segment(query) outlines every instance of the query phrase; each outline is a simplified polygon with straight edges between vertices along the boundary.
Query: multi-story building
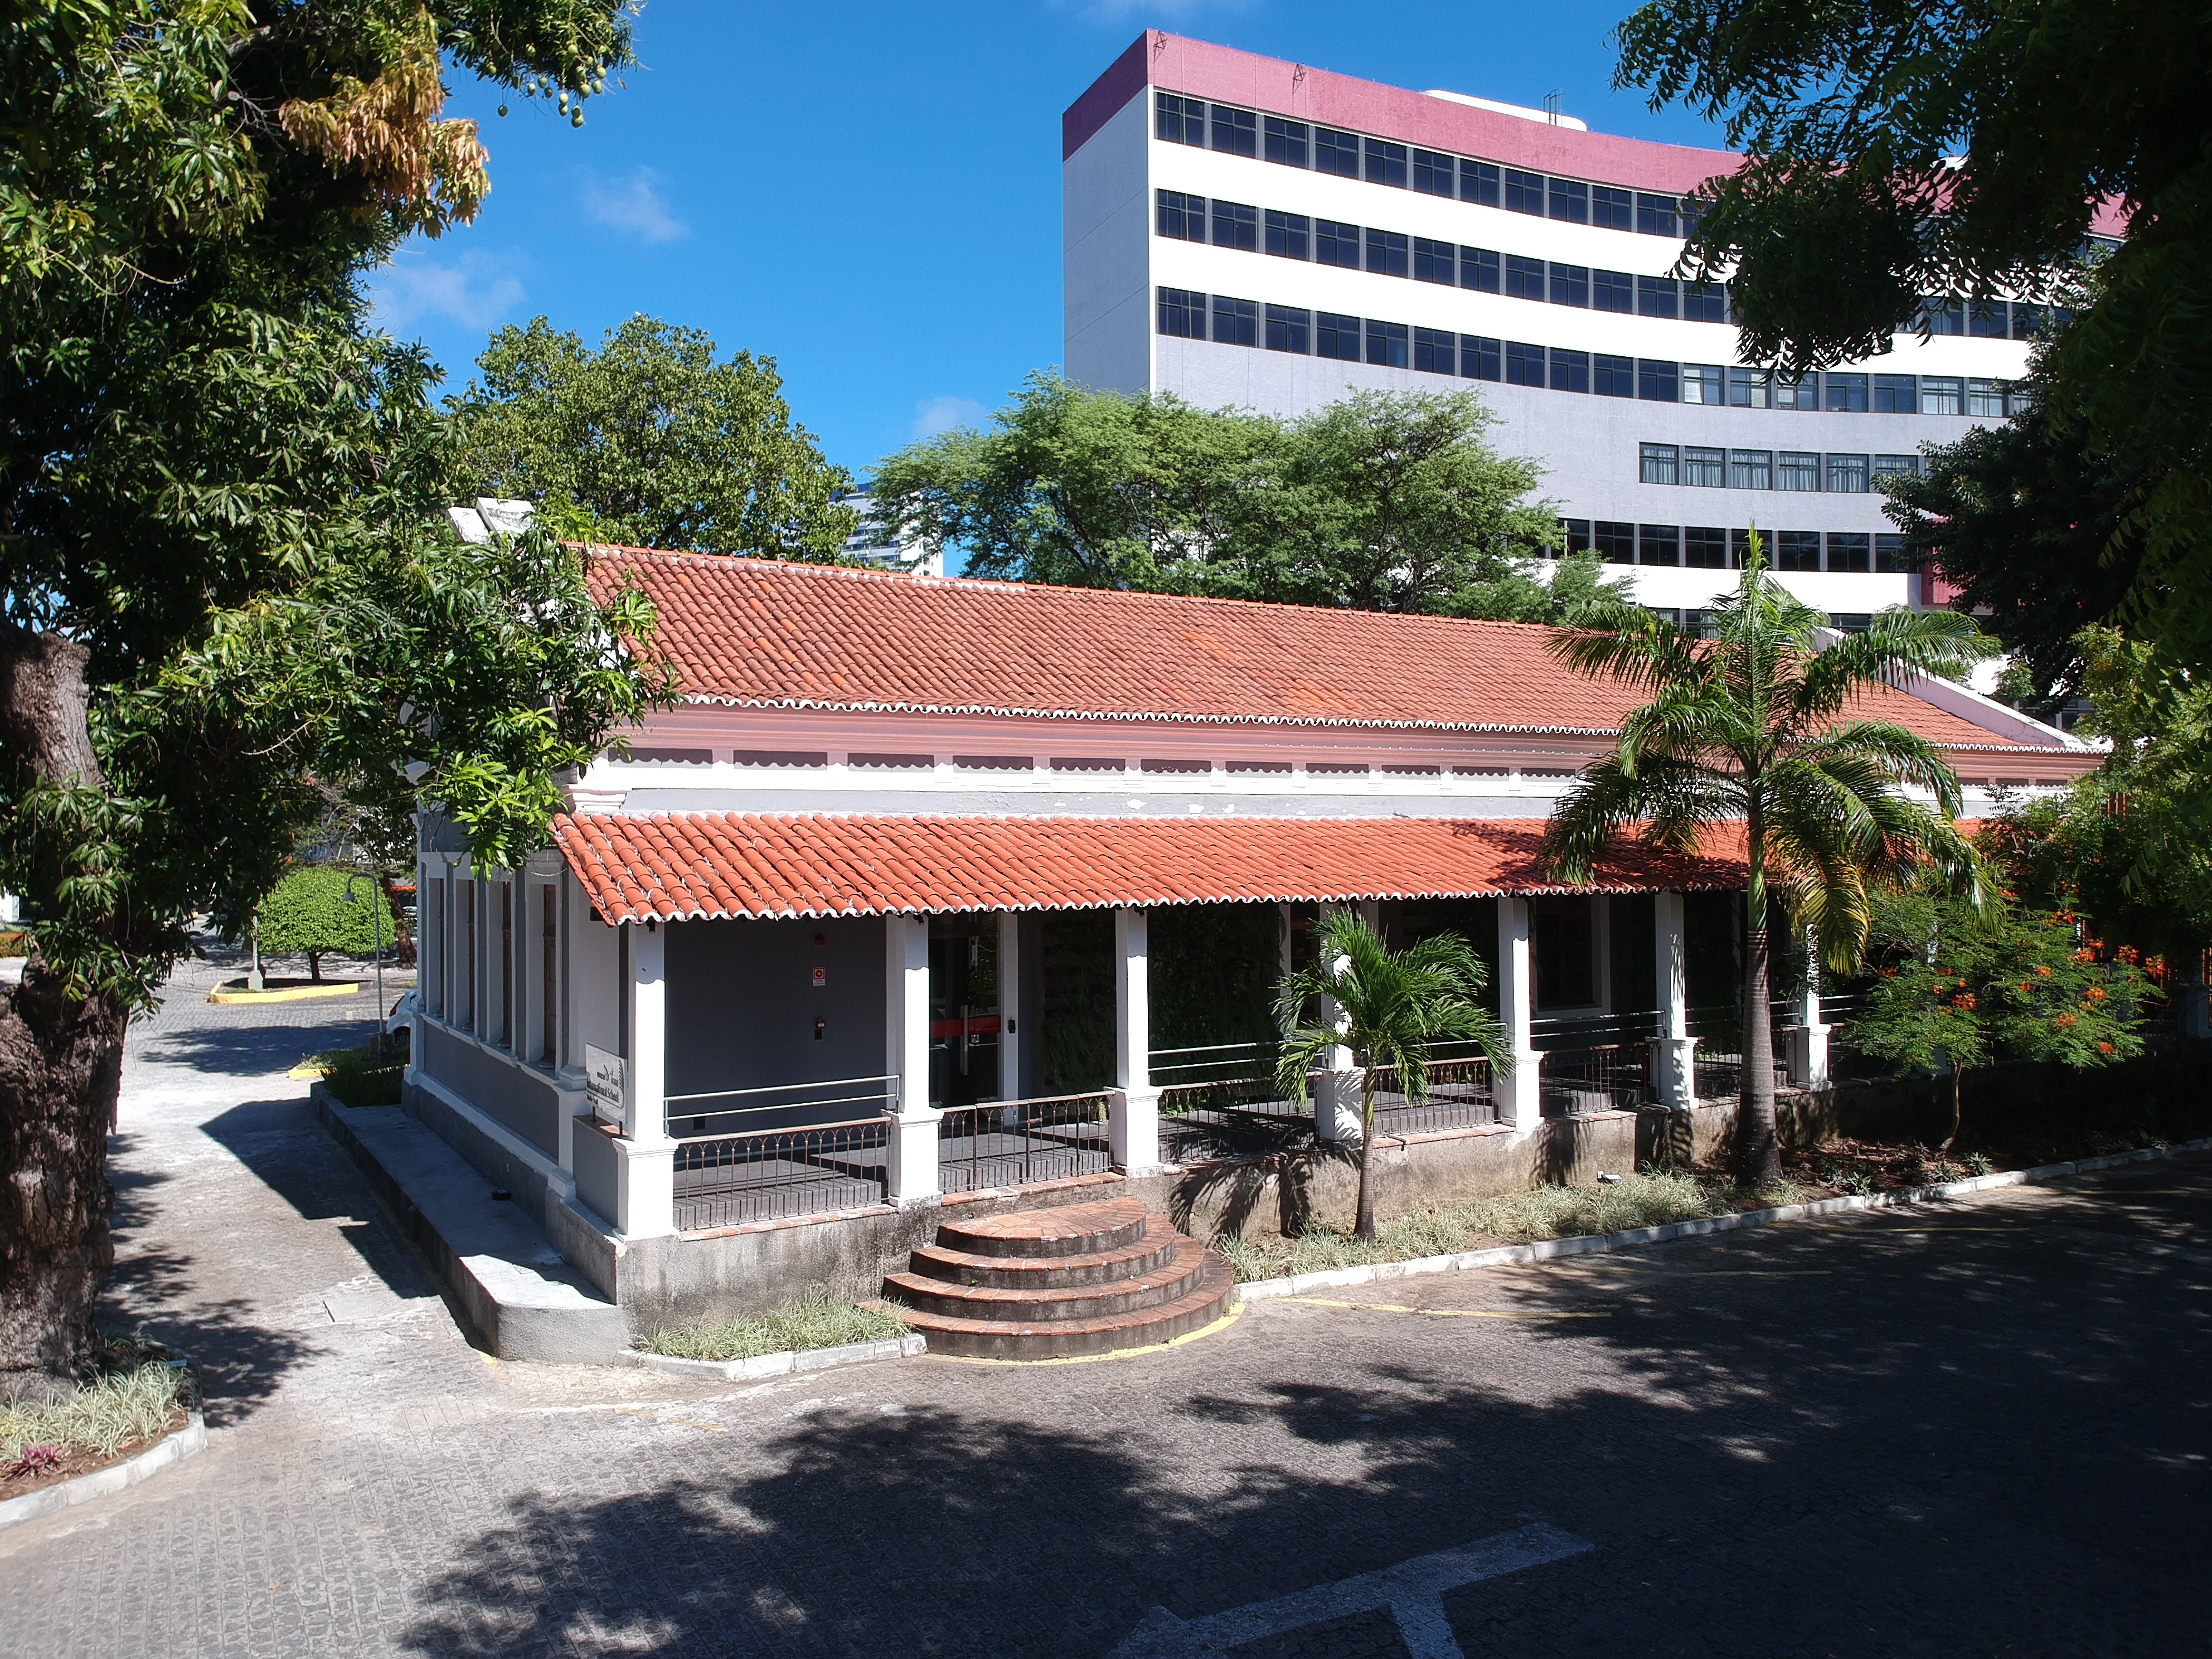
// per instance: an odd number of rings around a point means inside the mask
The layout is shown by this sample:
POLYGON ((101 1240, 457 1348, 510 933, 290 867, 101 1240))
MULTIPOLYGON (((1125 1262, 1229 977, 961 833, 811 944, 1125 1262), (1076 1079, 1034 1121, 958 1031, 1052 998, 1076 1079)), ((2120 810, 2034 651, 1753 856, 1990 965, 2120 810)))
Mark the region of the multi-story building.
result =
POLYGON ((945 574, 943 548, 932 550, 913 538, 893 535, 886 546, 877 525, 872 480, 860 480, 854 489, 835 495, 836 503, 852 508, 856 514, 856 526, 842 550, 848 557, 885 569, 910 571, 927 575, 941 576, 945 574))
POLYGON ((1881 357, 1790 383, 1738 360, 1726 289, 1673 277, 1698 185, 1739 164, 1735 155, 1591 133, 1578 120, 1447 92, 1403 89, 1147 31, 1064 114, 1065 369, 1079 383, 1295 416, 1356 391, 1475 386, 1502 420, 1492 441, 1543 465, 1571 546, 1636 568, 1638 599, 1665 611, 1696 611, 1729 584, 1749 526, 1758 526, 1790 586, 1846 628, 1882 608, 1930 597, 1883 514, 1879 479, 1917 466, 1921 445, 1953 441, 1975 422, 2002 419, 2043 314, 2032 304, 1930 302, 1928 337, 1900 333, 1881 357))

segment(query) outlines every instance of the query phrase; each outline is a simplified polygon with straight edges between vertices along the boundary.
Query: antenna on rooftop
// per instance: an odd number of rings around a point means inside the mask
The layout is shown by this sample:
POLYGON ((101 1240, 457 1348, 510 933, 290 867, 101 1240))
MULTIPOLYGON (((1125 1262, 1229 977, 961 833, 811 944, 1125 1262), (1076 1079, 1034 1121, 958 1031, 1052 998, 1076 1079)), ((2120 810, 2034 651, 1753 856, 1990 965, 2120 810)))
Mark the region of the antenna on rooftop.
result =
POLYGON ((1558 125, 1562 111, 1563 99, 1563 90, 1555 88, 1547 93, 1542 100, 1547 121, 1550 125, 1558 125))

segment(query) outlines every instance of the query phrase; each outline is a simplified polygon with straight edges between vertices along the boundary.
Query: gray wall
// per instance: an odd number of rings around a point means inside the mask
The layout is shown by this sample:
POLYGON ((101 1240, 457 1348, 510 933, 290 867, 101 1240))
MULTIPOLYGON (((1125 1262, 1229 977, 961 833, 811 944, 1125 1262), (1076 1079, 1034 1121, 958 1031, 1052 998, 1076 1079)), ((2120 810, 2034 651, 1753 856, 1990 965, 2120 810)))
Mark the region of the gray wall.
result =
POLYGON ((560 1096, 552 1079, 430 1021, 419 1023, 424 1048, 418 1062, 428 1074, 550 1157, 558 1157, 560 1096))
POLYGON ((613 1139, 589 1115, 577 1117, 572 1130, 574 1174, 577 1199, 611 1227, 617 1224, 619 1213, 620 1157, 613 1139))
MULTIPOLYGON (((667 1021, 666 1092, 672 1095, 878 1075, 885 1071, 886 992, 884 927, 880 917, 811 920, 680 921, 666 925, 667 1021), (815 988, 811 971, 819 965, 825 971, 826 986, 815 988), (817 1018, 827 1022, 823 1037, 813 1036, 817 1018)), ((726 1120, 715 1131, 740 1127, 726 1120)), ((742 1127, 773 1127, 767 1120, 742 1127)))

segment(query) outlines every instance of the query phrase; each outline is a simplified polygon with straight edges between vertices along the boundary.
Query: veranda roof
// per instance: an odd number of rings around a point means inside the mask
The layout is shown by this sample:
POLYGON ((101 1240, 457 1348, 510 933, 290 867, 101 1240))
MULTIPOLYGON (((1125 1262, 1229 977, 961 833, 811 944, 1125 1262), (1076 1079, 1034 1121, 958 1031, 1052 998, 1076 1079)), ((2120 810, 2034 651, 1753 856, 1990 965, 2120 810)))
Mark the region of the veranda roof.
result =
POLYGON ((604 921, 1055 909, 1222 902, 1297 902, 1738 889, 1745 884, 1740 833, 1695 859, 1676 859, 1629 847, 1601 866, 1589 888, 1567 888, 1549 878, 1539 863, 1543 822, 1533 819, 1399 818, 922 817, 695 813, 560 816, 556 842, 604 921))

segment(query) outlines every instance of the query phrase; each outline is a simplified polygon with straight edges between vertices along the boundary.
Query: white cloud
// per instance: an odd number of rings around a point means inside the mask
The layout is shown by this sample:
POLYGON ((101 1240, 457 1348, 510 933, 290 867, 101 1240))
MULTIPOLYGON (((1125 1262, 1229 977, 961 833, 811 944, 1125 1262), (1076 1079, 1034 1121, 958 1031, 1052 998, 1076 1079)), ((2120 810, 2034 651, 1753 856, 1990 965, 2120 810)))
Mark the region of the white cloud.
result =
POLYGON ((988 414, 983 405, 973 400, 949 395, 918 402, 911 435, 917 440, 933 437, 958 427, 979 424, 988 414))
POLYGON ((664 243, 688 236, 690 228, 672 216, 661 195, 661 174, 642 166, 623 179, 609 179, 587 171, 582 176, 582 201, 585 212, 598 223, 635 236, 647 243, 664 243))
POLYGON ((526 292, 522 283, 510 272, 505 261, 482 252, 465 252, 451 264, 441 263, 421 252, 404 252, 371 275, 369 286, 378 320, 387 328, 403 331, 424 318, 445 318, 471 329, 488 329, 523 301, 526 292))

